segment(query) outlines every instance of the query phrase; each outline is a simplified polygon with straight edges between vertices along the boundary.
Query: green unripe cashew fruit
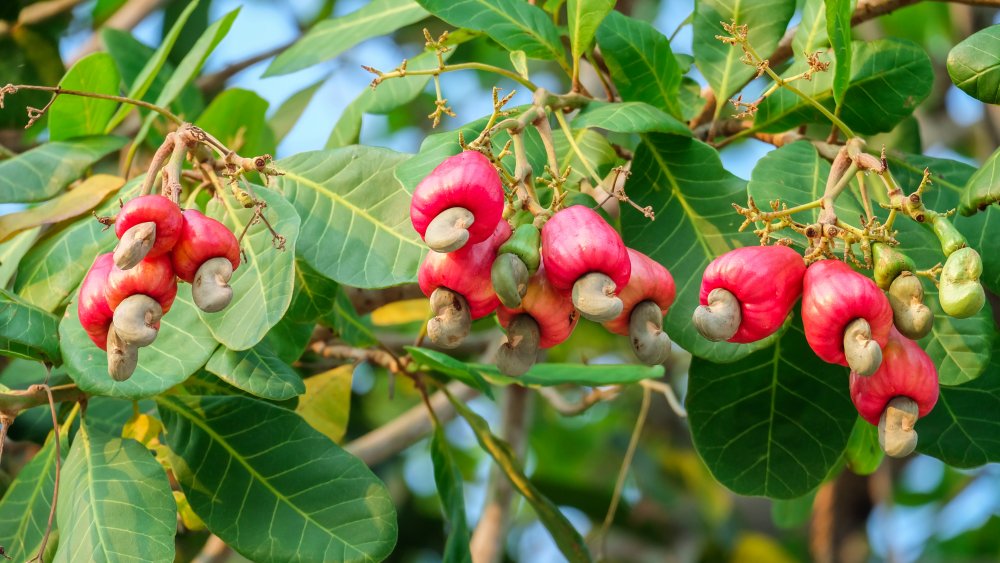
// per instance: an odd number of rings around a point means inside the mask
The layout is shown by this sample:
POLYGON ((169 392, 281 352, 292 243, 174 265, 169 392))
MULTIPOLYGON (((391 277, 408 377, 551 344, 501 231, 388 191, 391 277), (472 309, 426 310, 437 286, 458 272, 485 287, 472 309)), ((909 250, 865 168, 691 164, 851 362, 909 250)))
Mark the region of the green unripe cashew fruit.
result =
POLYGON ((888 292, 888 298, 893 311, 893 321, 895 326, 900 333, 913 340, 917 340, 927 335, 933 326, 934 316, 930 310, 923 302, 923 289, 919 278, 909 271, 904 271, 892 283, 888 292))
POLYGON ((943 216, 937 216, 930 221, 931 227, 940 242, 942 250, 945 256, 949 257, 958 250, 967 246, 967 240, 954 226, 950 220, 943 216))
POLYGON ((979 312, 985 303, 985 292, 979 281, 983 268, 981 257, 973 248, 965 247, 956 251, 949 256, 941 272, 939 291, 939 298, 941 306, 945 313, 956 318, 967 318, 979 312))
POLYGON ((541 242, 540 230, 530 221, 518 226, 511 237, 499 247, 497 258, 492 265, 491 274, 491 279, 495 292, 505 306, 509 308, 520 308, 522 298, 525 294, 530 276, 536 272, 540 263, 539 247, 541 242))
POLYGON ((541 237, 540 230, 530 222, 516 227, 512 236, 503 244, 498 248, 498 255, 508 253, 516 255, 523 261, 529 272, 532 275, 536 272, 540 263, 540 256, 539 249, 541 242, 541 237))
POLYGON ((872 248, 872 255, 874 263, 874 280, 881 289, 888 290, 895 279, 904 271, 916 272, 915 262, 906 255, 894 248, 883 243, 873 243, 872 248))

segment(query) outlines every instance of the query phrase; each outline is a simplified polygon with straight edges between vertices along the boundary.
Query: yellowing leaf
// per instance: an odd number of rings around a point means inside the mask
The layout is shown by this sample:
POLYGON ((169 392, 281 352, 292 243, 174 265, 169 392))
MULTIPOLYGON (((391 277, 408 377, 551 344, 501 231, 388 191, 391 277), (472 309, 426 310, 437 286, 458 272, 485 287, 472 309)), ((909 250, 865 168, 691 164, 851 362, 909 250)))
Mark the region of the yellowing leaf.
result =
POLYGON ((177 511, 185 528, 190 531, 201 531, 206 529, 206 526, 199 516, 195 513, 185 495, 182 491, 174 490, 173 496, 177 506, 177 511))
POLYGON ((353 366, 345 364, 305 380, 306 392, 300 397, 296 412, 315 429, 337 443, 341 441, 345 433, 350 411, 350 398, 353 370, 353 366))
POLYGON ((796 559, 790 556, 777 541, 763 534, 751 533, 744 533, 738 539, 731 558, 731 563, 796 563, 796 559))
POLYGON ((4 242, 20 232, 37 226, 54 223, 79 216, 95 208, 111 193, 122 187, 125 182, 121 177, 103 174, 98 174, 87 179, 75 188, 60 196, 24 211, 0 216, 0 242, 4 242))
POLYGON ((424 298, 419 298, 391 303, 381 307, 372 312, 371 317, 373 323, 377 326, 389 326, 421 321, 427 319, 430 309, 428 300, 424 298))
POLYGON ((136 413, 130 420, 125 423, 122 430, 122 438, 133 438, 147 447, 154 447, 159 444, 158 437, 163 429, 162 423, 157 419, 149 415, 141 413, 136 413))

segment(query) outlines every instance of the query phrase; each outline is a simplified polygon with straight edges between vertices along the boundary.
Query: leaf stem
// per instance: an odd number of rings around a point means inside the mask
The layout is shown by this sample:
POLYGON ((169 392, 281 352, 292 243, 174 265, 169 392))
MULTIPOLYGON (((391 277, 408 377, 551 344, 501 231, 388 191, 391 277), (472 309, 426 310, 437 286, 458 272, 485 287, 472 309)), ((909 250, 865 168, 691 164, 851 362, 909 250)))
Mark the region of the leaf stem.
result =
MULTIPOLYGON (((33 90, 51 92, 54 96, 63 95, 67 95, 112 101, 121 103, 125 103, 153 111, 179 125, 183 123, 182 119, 167 109, 151 103, 122 96, 110 95, 84 91, 65 89, 58 86, 53 87, 34 85, 17 85, 9 84, 0 89, 0 94, 13 94, 20 90, 33 90)), ((2 101, 0 101, 0 107, 2 107, 2 101)), ((2 100, 2 95, 0 95, 0 100, 2 100)))
POLYGON ((539 87, 536 84, 514 72, 497 66, 476 62, 469 62, 446 65, 440 68, 417 70, 396 70, 389 72, 382 73, 376 71, 377 76, 376 83, 386 79, 397 78, 411 75, 416 76, 432 76, 436 77, 443 73, 465 70, 476 70, 488 72, 502 76, 515 81, 533 91, 539 87))

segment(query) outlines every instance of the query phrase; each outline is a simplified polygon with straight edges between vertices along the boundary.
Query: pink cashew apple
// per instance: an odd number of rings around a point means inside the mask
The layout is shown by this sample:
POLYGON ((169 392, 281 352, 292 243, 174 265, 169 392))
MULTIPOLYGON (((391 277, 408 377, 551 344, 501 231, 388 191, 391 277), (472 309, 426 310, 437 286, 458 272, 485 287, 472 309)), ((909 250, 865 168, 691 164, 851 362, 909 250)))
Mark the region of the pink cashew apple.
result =
POLYGON ((105 292, 109 273, 114 266, 113 253, 106 253, 97 257, 80 286, 78 309, 78 317, 89 338, 102 350, 106 350, 108 333, 113 317, 113 311, 106 301, 105 292))
POLYGON ((627 284, 618 295, 623 304, 623 310, 617 317, 602 324, 606 329, 613 333, 629 336, 635 354, 643 362, 652 365, 662 364, 669 356, 671 345, 669 338, 663 330, 663 319, 676 296, 675 283, 669 271, 662 265, 630 247, 627 251, 631 265, 631 275, 627 284))
POLYGON ((240 247, 235 235, 222 223, 195 210, 190 209, 183 212, 184 223, 180 238, 171 254, 173 267, 179 278, 192 284, 192 296, 195 303, 202 310, 208 312, 217 312, 228 306, 233 296, 233 291, 229 283, 234 271, 240 266, 240 247))
POLYGON ((160 195, 146 195, 134 198, 123 206, 115 220, 115 232, 120 240, 114 251, 114 263, 121 269, 130 269, 145 257, 157 257, 171 251, 180 236, 183 223, 181 211, 177 204, 168 198, 160 195))

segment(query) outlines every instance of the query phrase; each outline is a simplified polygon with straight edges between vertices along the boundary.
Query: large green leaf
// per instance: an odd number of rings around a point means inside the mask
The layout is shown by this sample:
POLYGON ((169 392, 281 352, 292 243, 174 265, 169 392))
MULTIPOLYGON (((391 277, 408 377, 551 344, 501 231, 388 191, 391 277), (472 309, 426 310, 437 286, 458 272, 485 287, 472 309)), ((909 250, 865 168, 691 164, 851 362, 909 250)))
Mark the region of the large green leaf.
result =
POLYGON ((798 57, 824 49, 829 46, 829 41, 826 20, 825 0, 805 0, 802 7, 802 17, 793 37, 792 46, 793 56, 798 57))
POLYGON ((442 425, 434 418, 435 426, 430 443, 430 453, 433 464, 435 482, 444 510, 449 529, 444 551, 443 560, 452 563, 472 562, 470 550, 470 535, 466 519, 462 474, 449 446, 442 425))
MULTIPOLYGON (((284 249, 275 248, 271 232, 262 221, 249 227, 241 245, 245 259, 229 281, 235 295, 228 307, 219 313, 206 313, 199 310, 199 315, 219 342, 232 350, 245 350, 257 344, 284 315, 291 301, 294 283, 294 255, 299 234, 300 219, 294 208, 275 191, 258 187, 255 194, 268 205, 263 211, 271 226, 284 240, 284 249)), ((235 233, 242 233, 255 213, 252 209, 237 207, 232 198, 214 198, 208 206, 208 215, 221 221, 235 233)))
POLYGON ((315 322, 333 310, 339 286, 335 281, 319 273, 301 258, 296 258, 294 265, 295 272, 293 297, 288 309, 287 316, 293 320, 305 322, 315 322))
POLYGON ((59 344, 57 339, 59 320, 55 315, 27 303, 16 295, 0 288, 0 355, 18 357, 43 361, 57 364, 61 363, 59 344))
POLYGON ((611 12, 597 31, 597 41, 623 101, 644 102, 668 112, 676 117, 682 116, 678 97, 682 73, 666 37, 646 22, 634 19, 617 12, 611 12))
POLYGON ((732 203, 745 200, 745 182, 724 169, 716 150, 697 140, 671 135, 646 134, 635 154, 631 176, 626 186, 627 194, 641 206, 651 206, 657 218, 653 222, 626 206, 622 214, 623 236, 626 245, 641 251, 668 268, 677 284, 677 298, 666 318, 666 329, 671 339, 693 354, 716 361, 733 361, 769 343, 764 341, 750 345, 710 342, 691 329, 691 317, 698 304, 702 273, 710 261, 736 247, 759 244, 757 238, 750 232, 738 233, 743 218, 733 211, 732 203))
POLYGON ((1000 349, 994 347, 990 366, 985 374, 976 380, 957 387, 942 387, 937 404, 929 414, 917 422, 916 429, 919 438, 918 452, 938 458, 952 466, 964 468, 980 466, 987 463, 1000 461, 1000 420, 994 415, 1000 408, 1000 349))
POLYGON ((24 152, 15 157, 0 162, 0 203, 24 203, 41 201, 53 197, 62 190, 71 182, 81 177, 95 162, 124 145, 125 138, 110 136, 97 136, 67 141, 62 141, 47 143, 24 152))
POLYGON ((355 347, 366 347, 375 345, 378 341, 373 331, 369 317, 363 317, 359 316, 352 302, 342 288, 337 288, 333 308, 326 313, 320 321, 332 328, 340 339, 355 347))
POLYGON ((382 287, 415 281, 417 269, 425 250, 409 219, 410 195, 393 176, 394 166, 406 159, 407 155, 384 149, 356 146, 332 150, 301 153, 277 162, 286 175, 278 177, 278 186, 303 219, 301 229, 303 240, 309 240, 312 244, 298 248, 299 256, 320 273, 341 283, 364 288, 382 287))
POLYGON ((833 65, 833 95, 835 102, 838 106, 842 104, 851 76, 852 27, 851 18, 854 11, 851 0, 825 0, 826 6, 826 18, 828 35, 835 57, 833 65))
POLYGON ((57 518, 59 530, 58 549, 53 561, 172 561, 175 553, 174 537, 177 529, 176 507, 166 472, 150 451, 137 441, 110 436, 91 431, 84 423, 77 433, 63 469, 57 507, 57 518))
POLYGON ((615 0, 567 0, 567 12, 568 28, 570 39, 570 45, 575 67, 584 55, 592 42, 596 31, 604 19, 613 9, 615 5, 615 0))
POLYGON ((306 391, 299 401, 296 411, 309 425, 336 443, 340 443, 346 432, 350 412, 351 390, 354 365, 343 365, 305 379, 306 391))
MULTIPOLYGON (((37 553, 46 530, 53 498, 56 458, 56 450, 54 436, 50 433, 44 445, 21 470, 0 501, 0 545, 4 546, 8 554, 19 561, 26 561, 37 553)), ((69 445, 64 441, 62 447, 64 456, 69 445)))
POLYGON ((799 323, 795 323, 772 348, 759 351, 735 363, 719 365, 697 358, 692 361, 686 404, 695 447, 717 480, 738 494, 788 499, 804 495, 819 485, 841 458, 856 419, 856 413, 848 395, 848 372, 845 368, 822 362, 810 351, 799 323))
MULTIPOLYGON (((856 133, 871 134, 889 131, 910 114, 930 94, 933 76, 930 59, 921 47, 908 41, 896 39, 882 39, 873 41, 853 43, 850 82, 839 115, 856 133)), ((779 89, 766 99, 760 106, 755 119, 755 127, 765 131, 783 131, 805 122, 825 123, 826 119, 818 110, 789 90, 779 89)), ((809 82, 796 82, 796 87, 833 112, 835 105, 832 87, 833 78, 829 72, 815 74, 809 82)), ((790 68, 785 74, 795 74, 802 70, 804 63, 800 62, 790 68)), ((833 57, 832 52, 827 51, 828 60, 833 57)))
POLYGON ((199 116, 195 124, 207 131, 230 148, 246 155, 273 154, 276 150, 275 136, 265 118, 269 103, 257 94, 248 90, 233 88, 220 93, 199 116))
POLYGON ((949 52, 947 63, 947 69, 953 83, 969 95, 983 102, 994 104, 1000 103, 1000 25, 993 25, 966 38, 949 52))
POLYGON ((553 59, 565 66, 565 54, 556 28, 549 16, 540 8, 520 0, 417 0, 425 9, 451 25, 484 32, 509 51, 521 50, 530 58, 553 59))
POLYGON ((166 444, 171 451, 171 466, 193 509, 212 531, 243 556, 255 561, 379 561, 388 556, 396 543, 397 527, 395 510, 386 488, 366 466, 311 427, 295 413, 253 399, 238 397, 161 396, 156 402, 166 428, 166 444))
MULTIPOLYGON (((86 136, 103 134, 106 126, 116 108, 116 102, 86 97, 64 95, 57 98, 48 110, 50 140, 57 141, 86 136)), ((118 95, 120 77, 113 58, 108 53, 93 53, 76 62, 69 70, 59 85, 66 89, 109 95, 118 95)))
POLYGON ((997 149, 984 163, 965 183, 964 191, 958 211, 964 216, 971 216, 980 211, 980 208, 992 205, 1000 200, 1000 149, 997 149))
POLYGON ((163 317, 157 339, 151 346, 140 348, 138 366, 131 378, 123 382, 115 382, 107 373, 106 353, 94 345, 79 323, 76 300, 69 306, 59 326, 60 345, 69 374, 81 389, 90 394, 135 399, 156 395, 181 382, 204 365, 217 347, 217 343, 206 326, 199 320, 197 310, 191 298, 189 284, 181 284, 175 301, 170 311, 163 317))
POLYGON ((758 72, 755 67, 745 64, 740 60, 744 55, 740 47, 724 43, 715 36, 729 37, 722 27, 722 22, 749 26, 748 40, 760 56, 766 59, 774 50, 782 37, 795 9, 795 0, 697 0, 693 23, 693 48, 696 65, 708 81, 720 103, 716 103, 716 116, 720 114, 727 100, 758 72))
POLYGON ((205 369, 237 388, 263 398, 276 401, 286 400, 304 393, 306 389, 301 378, 293 368, 278 358, 266 343, 260 343, 252 348, 241 351, 230 350, 220 346, 206 364, 205 369))
POLYGON ((352 47, 365 40, 373 37, 390 34, 400 28, 425 19, 429 13, 412 0, 373 0, 356 11, 341 17, 328 19, 317 24, 293 45, 281 53, 270 65, 263 76, 267 77, 291 73, 335 57, 352 47))
POLYGON ((685 124, 656 107, 643 102, 628 102, 616 103, 592 102, 576 116, 571 124, 576 128, 596 127, 614 132, 625 133, 637 133, 656 132, 690 136, 691 132, 685 124))

